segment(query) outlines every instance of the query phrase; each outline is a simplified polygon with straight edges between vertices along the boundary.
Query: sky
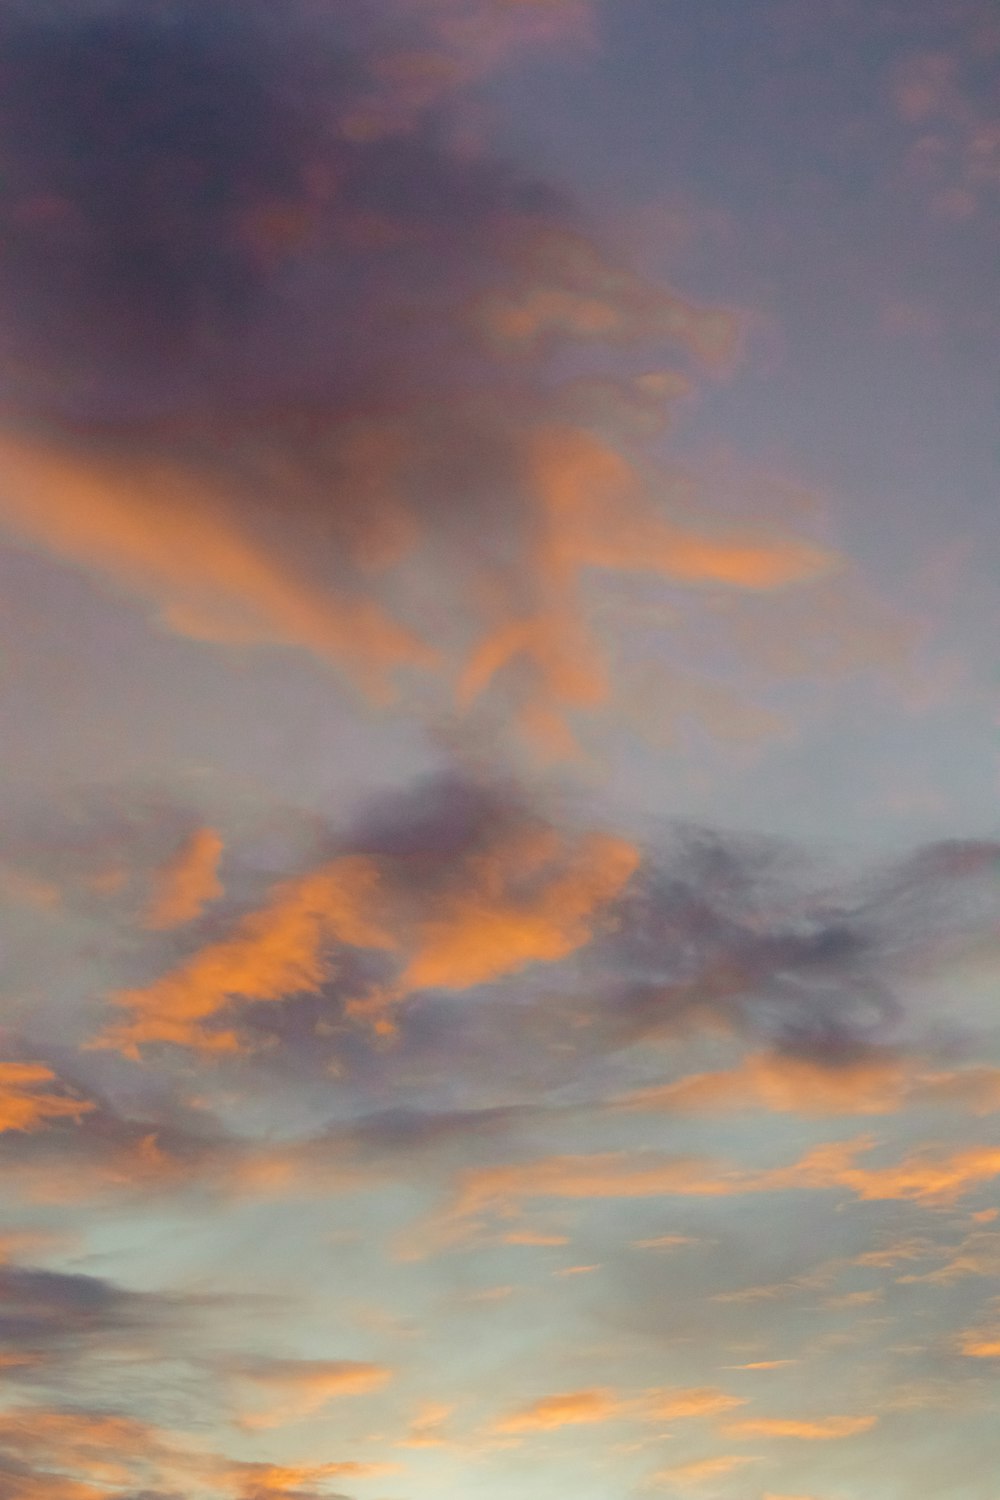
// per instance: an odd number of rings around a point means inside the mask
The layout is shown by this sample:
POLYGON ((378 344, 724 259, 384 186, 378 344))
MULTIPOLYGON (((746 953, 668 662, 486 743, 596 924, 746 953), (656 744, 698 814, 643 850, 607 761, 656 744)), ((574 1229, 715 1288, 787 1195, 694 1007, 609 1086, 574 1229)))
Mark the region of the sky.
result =
POLYGON ((1000 673, 1000 16, 984 0, 0 0, 0 1380, 0 1500, 996 1500, 1000 1359, 1000 673))

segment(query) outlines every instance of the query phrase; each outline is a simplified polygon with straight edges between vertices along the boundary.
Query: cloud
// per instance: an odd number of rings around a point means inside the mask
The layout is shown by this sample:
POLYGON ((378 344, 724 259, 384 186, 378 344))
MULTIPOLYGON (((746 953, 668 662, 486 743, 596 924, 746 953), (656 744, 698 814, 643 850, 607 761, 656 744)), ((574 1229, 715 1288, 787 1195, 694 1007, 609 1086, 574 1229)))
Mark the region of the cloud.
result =
POLYGON ((974 1067, 938 1073, 923 1071, 917 1061, 889 1051, 874 1050, 837 1060, 833 1066, 812 1058, 779 1053, 750 1055, 730 1069, 684 1076, 671 1083, 636 1090, 615 1101, 616 1108, 683 1115, 714 1115, 757 1110, 813 1117, 885 1115, 910 1106, 947 1106, 978 1116, 1000 1111, 1000 1070, 989 1067, 974 1067))
POLYGON ((886 1114, 899 1108, 905 1094, 905 1066, 900 1058, 865 1054, 846 1058, 836 1067, 824 1066, 814 1059, 778 1054, 752 1054, 730 1070, 690 1075, 669 1084, 638 1090, 618 1101, 621 1108, 684 1114, 713 1114, 756 1109, 813 1116, 886 1114))
POLYGON ((98 1493, 106 1494, 109 1486, 116 1489, 133 1481, 147 1464, 160 1476, 167 1476, 174 1457, 180 1457, 163 1435, 145 1423, 125 1415, 81 1408, 10 1407, 0 1415, 0 1451, 6 1459, 32 1467, 28 1471, 39 1483, 39 1493, 46 1496, 45 1481, 101 1486, 98 1493))
POLYGON ((753 1457, 738 1455, 721 1455, 660 1469, 650 1476, 650 1485, 676 1485, 683 1488, 699 1486, 706 1482, 723 1477, 759 1460, 753 1457))
POLYGON ((553 830, 529 831, 466 866, 464 887, 446 894, 441 908, 419 924, 415 951, 397 983, 400 994, 422 989, 466 989, 522 970, 532 964, 557 962, 589 944, 602 913, 620 894, 640 864, 640 852, 625 840, 603 835, 586 836, 567 850, 553 830))
POLYGON ((657 1236, 632 1242, 632 1248, 644 1250, 657 1249, 672 1249, 701 1243, 697 1237, 674 1233, 670 1233, 663 1235, 657 1236))
MULTIPOLYGON (((621 1107, 683 1113, 754 1108, 811 1114, 887 1113, 905 1104, 961 1102, 983 1113, 994 1107, 995 1081, 989 1068, 932 1070, 910 1060, 896 1041, 908 1016, 897 993, 922 951, 942 951, 970 926, 971 896, 992 871, 995 847, 941 844, 842 889, 825 888, 819 871, 805 877, 794 850, 682 829, 645 849, 605 832, 558 824, 518 790, 451 776, 418 784, 331 841, 331 859, 282 880, 244 916, 219 913, 198 948, 161 977, 113 997, 125 1019, 110 1024, 98 1042, 134 1055, 147 1043, 169 1043, 222 1055, 247 1050, 253 1033, 292 1044, 296 1027, 344 1017, 393 1032, 402 1002, 421 993, 459 993, 546 966, 562 985, 572 959, 577 998, 558 1002, 588 1023, 573 1039, 584 1052, 614 1051, 664 1029, 721 1023, 772 1044, 733 1069, 643 1087, 620 1097, 621 1107), (766 924, 757 915, 763 900, 770 910, 766 924), (313 996, 309 1017, 300 1002, 313 996)), ((239 900, 239 874, 234 868, 232 901, 239 900)))
POLYGON ((906 1041, 918 1051, 923 1018, 911 1000, 914 975, 949 963, 949 956, 989 926, 997 846, 990 841, 949 841, 926 846, 892 864, 829 881, 790 846, 679 828, 650 849, 617 914, 616 925, 592 954, 591 986, 601 998, 591 1003, 589 1043, 594 1049, 623 1050, 642 1038, 681 1033, 705 1025, 765 1041, 774 1053, 733 1078, 714 1077, 678 1090, 673 1103, 684 1106, 715 1091, 721 1106, 742 1092, 766 1098, 770 1108, 806 1098, 809 1061, 832 1076, 815 1075, 815 1102, 835 1112, 838 1095, 879 1110, 881 1100, 918 1098, 918 1070, 908 1063, 906 1041))
POLYGON ((69 1093, 54 1093, 47 1086, 59 1083, 56 1074, 44 1064, 21 1062, 0 1062, 0 1132, 9 1131, 29 1132, 40 1129, 59 1119, 79 1120, 95 1106, 91 1101, 72 1097, 69 1093))
POLYGON ((988 1360, 1000 1359, 1000 1326, 995 1324, 966 1330, 959 1335, 958 1342, 959 1351, 968 1358, 988 1360))
POLYGON ((478 298, 471 315, 487 337, 501 349, 518 350, 559 334, 629 343, 658 337, 681 345, 706 365, 724 365, 733 357, 739 337, 738 317, 722 309, 698 308, 666 290, 608 263, 596 246, 577 233, 547 227, 517 241, 511 257, 517 280, 478 298))
POLYGON ((450 1442, 446 1425, 455 1408, 449 1404, 432 1402, 422 1404, 407 1427, 406 1435, 398 1446, 420 1449, 447 1446, 450 1442))
POLYGON ((202 828, 195 831, 182 843, 173 856, 154 873, 153 889, 144 924, 154 930, 169 929, 186 923, 198 917, 206 905, 224 894, 217 871, 223 848, 222 838, 214 829, 202 828))
POLYGON ((483 1215, 507 1217, 525 1200, 550 1198, 576 1200, 696 1194, 712 1195, 729 1191, 702 1161, 690 1158, 605 1152, 590 1155, 556 1156, 516 1163, 474 1168, 460 1174, 451 1202, 403 1239, 402 1253, 415 1256, 430 1248, 463 1243, 478 1232, 483 1215))
POLYGON ((0 26, 7 73, 0 136, 9 177, 0 223, 7 251, 0 278, 0 396, 8 406, 0 437, 0 518, 13 534, 141 601, 162 629, 219 646, 290 646, 339 669, 374 700, 413 690, 425 711, 487 715, 489 695, 545 755, 575 754, 574 713, 599 709, 608 691, 602 649, 587 627, 581 583, 590 569, 652 572, 676 584, 770 592, 814 580, 838 564, 827 550, 765 527, 737 534, 713 524, 708 503, 675 515, 665 476, 567 418, 573 400, 546 377, 549 356, 568 340, 598 342, 611 365, 641 337, 654 371, 630 377, 630 401, 647 412, 687 378, 664 364, 673 350, 711 369, 732 357, 738 319, 649 283, 594 237, 565 198, 470 145, 460 101, 469 82, 522 46, 584 40, 592 8, 582 0, 321 6, 290 0, 279 22, 266 0, 56 2, 44 9, 12 3, 0 26), (526 353, 513 367, 505 352, 513 343, 526 353))
POLYGON ((321 1410, 332 1400, 379 1391, 390 1381, 394 1372, 389 1368, 375 1363, 346 1360, 323 1360, 238 1357, 225 1362, 219 1367, 239 1386, 248 1387, 267 1403, 265 1408, 240 1412, 240 1424, 247 1429, 260 1429, 286 1425, 303 1420, 321 1410))
POLYGON ((137 1057, 142 1046, 163 1042, 216 1054, 240 1051, 240 1034, 219 1024, 230 1014, 238 1023, 242 1009, 321 992, 337 975, 338 955, 349 949, 400 955, 397 977, 344 998, 344 1015, 386 1033, 393 1029, 393 1013, 409 995, 428 990, 464 990, 518 974, 533 965, 556 964, 591 943, 640 863, 640 852, 628 841, 605 834, 564 832, 521 810, 501 811, 498 803, 495 818, 456 831, 459 842, 448 858, 434 849, 433 819, 426 824, 428 842, 421 851, 425 881, 415 880, 416 860, 405 852, 406 827, 397 834, 404 842, 394 851, 392 834, 376 826, 370 839, 354 834, 353 843, 368 843, 372 853, 348 853, 277 885, 263 904, 234 923, 228 935, 211 939, 168 973, 148 986, 118 993, 112 1001, 128 1018, 109 1027, 92 1045, 137 1057))
POLYGON ((792 1438, 813 1441, 823 1441, 850 1437, 872 1429, 879 1419, 875 1416, 832 1416, 814 1420, 790 1419, 754 1419, 728 1424, 725 1429, 727 1435, 742 1437, 767 1437, 792 1438))
POLYGON ((80 1482, 56 1473, 43 1474, 35 1469, 30 1470, 15 1459, 0 1454, 0 1480, 6 1500, 103 1500, 107 1492, 85 1482, 80 1482))
POLYGON ((715 1416, 748 1403, 745 1398, 734 1396, 715 1387, 692 1387, 659 1390, 651 1394, 649 1414, 651 1419, 671 1421, 682 1418, 715 1416))
POLYGON ((17 1476, 9 1493, 27 1500, 98 1500, 111 1493, 142 1487, 135 1500, 174 1500, 177 1493, 220 1493, 236 1500, 257 1500, 261 1497, 324 1495, 330 1500, 344 1500, 327 1490, 327 1480, 374 1477, 395 1472, 395 1465, 350 1460, 321 1463, 275 1463, 233 1460, 202 1445, 189 1445, 179 1436, 126 1414, 79 1407, 9 1407, 0 1417, 0 1479, 17 1476))
POLYGON ((607 1421, 619 1412, 619 1404, 610 1391, 599 1389, 589 1389, 542 1397, 515 1411, 495 1423, 492 1430, 502 1435, 554 1430, 565 1426, 597 1423, 607 1421))
POLYGON ((384 692, 388 667, 429 660, 420 643, 392 623, 373 601, 338 599, 317 589, 221 513, 197 477, 167 468, 161 459, 149 475, 101 463, 18 438, 0 437, 4 482, 0 499, 0 517, 12 530, 154 602, 162 624, 177 633, 210 642, 232 644, 276 643, 302 648, 329 662, 355 664, 361 681, 370 693, 384 692), (166 510, 172 517, 167 535, 160 519, 166 510))
POLYGON ((912 1201, 935 1205, 952 1204, 973 1189, 1000 1176, 1000 1148, 974 1146, 947 1151, 939 1148, 922 1148, 892 1165, 880 1168, 855 1167, 853 1159, 859 1152, 871 1149, 873 1142, 861 1141, 819 1147, 790 1168, 776 1170, 757 1179, 760 1185, 773 1188, 800 1186, 818 1188, 837 1186, 848 1187, 862 1201, 912 1201))
MULTIPOLYGON (((30 1394, 40 1389, 86 1392, 91 1399, 109 1372, 121 1371, 132 1365, 174 1360, 191 1353, 193 1333, 225 1311, 226 1299, 206 1295, 132 1290, 106 1278, 43 1269, 25 1264, 0 1264, 0 1361, 5 1381, 30 1394)), ((6 1440, 0 1429, 0 1451, 6 1440)))
POLYGON ((727 1366, 726 1368, 743 1370, 760 1371, 770 1370, 787 1367, 798 1363, 797 1359, 778 1359, 774 1360, 755 1361, 740 1365, 727 1366))
MULTIPOLYGON (((944 1259, 944 1264, 926 1272, 901 1275, 897 1278, 899 1285, 920 1284, 950 1286, 968 1277, 994 1277, 1000 1275, 1000 1234, 984 1230, 977 1230, 967 1236, 957 1245, 925 1245, 918 1247, 914 1258, 934 1256, 944 1259)), ((970 1218, 975 1222, 978 1216, 974 1214, 970 1218)))
POLYGON ((277 887, 268 904, 241 920, 232 936, 206 945, 178 968, 146 988, 121 993, 114 1001, 130 1018, 106 1031, 95 1045, 118 1048, 135 1057, 142 1045, 167 1042, 208 1052, 237 1050, 236 1033, 210 1026, 232 1000, 274 1002, 319 988, 331 973, 329 949, 339 943, 376 948, 391 946, 391 940, 374 921, 372 907, 377 871, 367 860, 348 857, 277 887))
POLYGON ((477 1240, 487 1220, 512 1217, 524 1202, 539 1199, 586 1201, 656 1197, 722 1197, 795 1191, 824 1191, 843 1187, 861 1201, 910 1201, 929 1206, 950 1205, 975 1188, 1000 1176, 1000 1149, 988 1147, 959 1148, 951 1152, 927 1147, 884 1167, 863 1167, 855 1159, 876 1146, 870 1138, 823 1143, 790 1164, 757 1171, 699 1157, 672 1156, 648 1151, 553 1156, 469 1169, 459 1174, 450 1199, 402 1237, 399 1252, 406 1258, 477 1240))

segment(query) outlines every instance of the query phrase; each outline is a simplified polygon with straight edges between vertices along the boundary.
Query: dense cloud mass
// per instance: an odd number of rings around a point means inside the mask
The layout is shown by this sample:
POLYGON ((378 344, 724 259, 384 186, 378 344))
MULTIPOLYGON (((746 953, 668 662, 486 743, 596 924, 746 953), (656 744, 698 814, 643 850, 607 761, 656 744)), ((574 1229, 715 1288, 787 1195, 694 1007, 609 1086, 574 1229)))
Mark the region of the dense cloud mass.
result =
POLYGON ((392 333, 405 336, 405 303, 413 313, 426 293, 443 297, 456 270, 467 276, 486 259, 490 217, 543 208, 551 195, 518 183, 497 166, 464 164, 445 150, 431 121, 369 139, 355 117, 379 83, 364 6, 240 3, 187 4, 186 0, 6 5, 3 16, 4 326, 10 380, 19 403, 29 394, 34 412, 81 420, 191 412, 206 401, 241 410, 254 400, 362 401, 402 375, 392 333), (377 300, 384 302, 384 327, 372 326, 377 300))
MULTIPOLYGON (((464 36, 451 7, 399 5, 396 27, 368 6, 130 3, 4 9, 4 83, 0 114, 5 252, 0 278, 5 367, 4 516, 13 532, 152 604, 167 630, 215 643, 280 642, 346 669, 368 693, 384 698, 399 671, 431 673, 464 716, 499 685, 523 733, 551 754, 573 753, 567 713, 593 710, 608 694, 607 669, 585 623, 580 581, 591 568, 657 572, 686 584, 768 591, 814 578, 834 563, 822 547, 761 529, 709 528, 689 516, 691 480, 660 472, 579 424, 594 401, 654 433, 691 382, 660 365, 678 356, 710 369, 732 356, 738 325, 728 312, 694 306, 636 274, 588 235, 564 195, 463 140, 455 36, 464 36), (645 347, 654 371, 553 386, 546 365, 562 346, 645 347), (436 75, 454 80, 399 112, 408 70, 436 75), (682 501, 676 514, 651 498, 658 489, 682 501)), ((517 5, 493 13, 498 44, 517 5)))

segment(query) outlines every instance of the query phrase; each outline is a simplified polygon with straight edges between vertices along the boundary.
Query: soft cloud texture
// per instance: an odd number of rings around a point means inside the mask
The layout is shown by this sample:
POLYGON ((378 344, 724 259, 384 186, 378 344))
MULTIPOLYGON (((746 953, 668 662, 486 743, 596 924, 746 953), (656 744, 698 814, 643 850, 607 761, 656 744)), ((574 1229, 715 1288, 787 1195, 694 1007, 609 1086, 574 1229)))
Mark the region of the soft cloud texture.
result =
POLYGON ((995 1013, 1000 897, 995 646, 1000 609, 995 432, 998 23, 988 0, 760 0, 280 0, 0 0, 0 664, 5 802, 0 872, 0 1495, 5 1500, 536 1500, 688 1495, 723 1500, 995 1500, 1000 1049, 995 1013))

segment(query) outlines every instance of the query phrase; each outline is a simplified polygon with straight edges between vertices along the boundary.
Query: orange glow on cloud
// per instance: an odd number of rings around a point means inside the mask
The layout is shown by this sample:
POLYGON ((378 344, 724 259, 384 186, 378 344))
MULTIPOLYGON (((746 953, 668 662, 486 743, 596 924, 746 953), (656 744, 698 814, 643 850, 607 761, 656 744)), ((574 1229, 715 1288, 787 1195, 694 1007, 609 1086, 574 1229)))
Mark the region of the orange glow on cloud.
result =
POLYGON ((821 1441, 845 1438, 871 1430, 879 1419, 875 1416, 832 1416, 816 1420, 772 1419, 746 1420, 730 1424, 725 1429, 729 1435, 744 1437, 774 1437, 821 1441))
POLYGON ((674 1083, 635 1092, 619 1101, 621 1107, 643 1110, 711 1114, 759 1108, 777 1112, 817 1116, 891 1113, 901 1105, 906 1083, 906 1071, 900 1060, 861 1056, 855 1061, 830 1067, 806 1058, 756 1053, 729 1070, 690 1075, 674 1083))
POLYGON ((682 1418, 714 1416, 746 1404, 746 1398, 734 1396, 715 1387, 668 1388, 653 1393, 649 1413, 652 1418, 669 1421, 682 1418))
POLYGON ((420 929, 416 950, 398 982, 402 993, 424 988, 463 989, 520 971, 534 963, 556 962, 589 943, 601 911, 620 894, 640 864, 639 850, 625 840, 599 835, 587 836, 566 856, 547 834, 531 848, 519 840, 480 861, 467 870, 468 888, 454 893, 420 929), (541 879, 524 881, 525 867, 530 872, 533 863, 541 879))
POLYGON ((207 481, 163 468, 144 472, 94 464, 6 434, 0 441, 0 460, 5 474, 0 521, 29 541, 76 565, 82 566, 156 606, 161 624, 178 634, 209 642, 233 644, 273 643, 301 647, 354 673, 372 694, 385 693, 388 672, 399 665, 430 664, 426 648, 393 623, 371 599, 339 600, 292 573, 227 518, 224 496, 202 492, 207 481), (169 528, 161 524, 164 512, 171 514, 169 528))
POLYGON ((56 1081, 56 1075, 45 1065, 19 1062, 0 1062, 0 1132, 11 1131, 29 1132, 37 1130, 58 1119, 79 1119, 94 1108, 92 1103, 45 1091, 44 1086, 56 1081))
POLYGON ((721 1478, 749 1464, 760 1461, 753 1457, 738 1455, 721 1455, 658 1470, 652 1477, 650 1483, 657 1484, 678 1485, 682 1487, 698 1486, 705 1482, 721 1478))
POLYGON ((598 247, 580 235, 551 228, 519 240, 509 253, 515 269, 521 272, 521 284, 515 288, 494 291, 481 297, 473 308, 473 320, 487 341, 500 348, 523 349, 552 336, 630 343, 639 339, 668 338, 708 366, 723 366, 732 358, 739 340, 739 320, 726 310, 699 307, 606 261, 598 247))
POLYGON ((527 1432, 548 1431, 570 1425, 589 1424, 606 1421, 616 1414, 619 1405, 610 1391, 602 1389, 590 1389, 543 1397, 512 1413, 495 1424, 493 1430, 501 1434, 518 1434, 527 1432))
MULTIPOLYGON (((348 1001, 348 1014, 384 1032, 392 1031, 391 1010, 414 991, 433 988, 459 990, 498 980, 536 964, 557 962, 591 942, 606 908, 620 895, 639 865, 639 850, 623 839, 593 833, 568 843, 549 828, 522 831, 464 864, 460 879, 433 897, 429 912, 408 910, 413 901, 398 897, 378 861, 354 855, 278 885, 267 904, 241 919, 230 936, 212 941, 150 986, 116 994, 114 1004, 130 1018, 110 1027, 92 1046, 118 1048, 134 1058, 142 1046, 160 1042, 211 1052, 233 1052, 240 1046, 236 1031, 211 1025, 235 1002, 277 1001, 318 989, 334 972, 336 944, 410 953, 393 984, 348 1001)), ((193 876, 185 869, 185 900, 206 874, 200 867, 193 876)))
POLYGON ((153 893, 145 916, 145 925, 154 930, 168 929, 182 925, 198 917, 205 906, 224 894, 217 872, 223 848, 221 837, 214 829, 203 828, 195 831, 155 874, 153 893))
POLYGON ((1000 603, 985 413, 995 383, 992 213, 1000 190, 999 29, 988 0, 740 6, 624 0, 0 0, 0 656, 5 784, 0 872, 0 1500, 885 1500, 992 1488, 1000 1346, 1000 839, 988 724, 1000 721, 991 650, 1000 603))
POLYGON ((818 1148, 789 1169, 778 1169, 760 1179, 760 1186, 847 1187, 861 1199, 870 1201, 899 1199, 935 1204, 951 1204, 974 1187, 1000 1176, 1000 1148, 982 1147, 959 1148, 950 1154, 926 1149, 884 1169, 855 1167, 852 1160, 857 1151, 869 1148, 870 1143, 856 1143, 837 1143, 818 1148))
POLYGON ((995 1359, 1000 1360, 1000 1329, 992 1331, 969 1331, 962 1335, 960 1341, 960 1349, 962 1354, 970 1358, 983 1359, 995 1359))
POLYGON ((768 592, 811 581, 839 565, 829 551, 785 537, 696 530, 689 519, 680 525, 661 512, 655 498, 656 479, 644 477, 623 454, 583 427, 536 426, 525 440, 526 462, 536 519, 524 562, 538 602, 529 610, 510 601, 471 652, 455 684, 458 704, 466 711, 502 673, 519 664, 529 670, 529 683, 519 705, 520 726, 554 758, 573 757, 577 750, 564 718, 568 711, 595 708, 609 700, 610 684, 600 648, 587 629, 579 593, 581 575, 589 569, 655 574, 682 586, 717 585, 752 592, 768 592))
POLYGON ((206 1024, 224 1012, 231 1000, 276 1002, 296 993, 313 992, 333 973, 329 949, 338 943, 377 948, 392 947, 392 941, 372 916, 378 873, 371 861, 348 857, 278 887, 268 905, 242 919, 232 936, 204 947, 174 971, 145 988, 117 994, 115 1004, 129 1013, 129 1019, 112 1027, 93 1045, 118 1048, 133 1057, 141 1046, 164 1042, 208 1052, 233 1051, 238 1047, 236 1032, 211 1030, 206 1024))
POLYGON ((335 1399, 366 1394, 382 1389, 392 1377, 394 1371, 382 1365, 355 1361, 293 1360, 271 1360, 233 1366, 232 1373, 234 1381, 257 1390, 269 1401, 264 1409, 241 1413, 240 1425, 249 1430, 262 1429, 286 1425, 309 1417, 335 1399))
POLYGON ((417 1449, 445 1447, 450 1441, 446 1429, 446 1424, 455 1407, 446 1403, 428 1402, 421 1406, 408 1426, 406 1435, 398 1446, 417 1449))
POLYGON ((535 485, 550 527, 547 543, 548 569, 556 578, 583 566, 656 573, 681 584, 713 583, 751 590, 771 590, 807 580, 829 571, 835 560, 829 553, 808 544, 779 538, 771 541, 737 537, 700 535, 658 516, 634 467, 590 432, 572 428, 554 428, 537 432, 532 444, 535 485))

